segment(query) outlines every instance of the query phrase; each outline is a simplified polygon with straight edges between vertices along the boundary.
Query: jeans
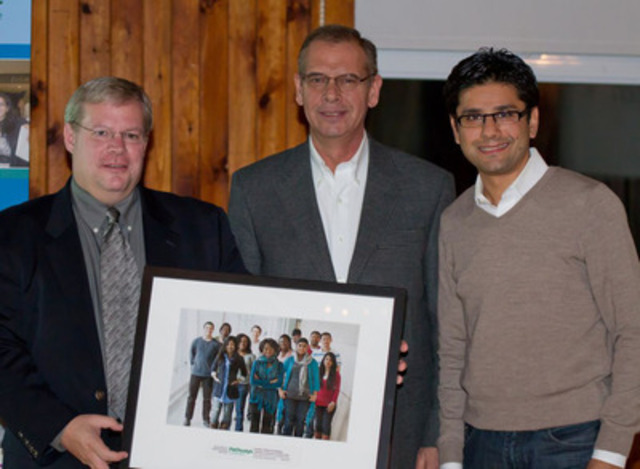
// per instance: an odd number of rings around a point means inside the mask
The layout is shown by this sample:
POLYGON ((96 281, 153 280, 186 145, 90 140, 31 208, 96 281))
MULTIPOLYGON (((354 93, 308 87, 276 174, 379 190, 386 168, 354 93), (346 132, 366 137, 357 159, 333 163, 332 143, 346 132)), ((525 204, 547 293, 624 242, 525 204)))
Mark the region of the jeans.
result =
POLYGON ((191 375, 189 385, 189 391, 185 413, 185 418, 190 421, 193 417, 194 409, 199 388, 202 386, 203 392, 203 406, 202 411, 203 421, 208 424, 209 420, 209 416, 211 409, 211 400, 213 385, 213 377, 203 377, 191 375))
POLYGON ((211 414, 211 424, 217 426, 220 413, 222 409, 222 420, 220 424, 220 428, 224 429, 228 429, 230 426, 234 404, 234 402, 226 403, 222 402, 221 398, 213 397, 213 406, 211 414))
POLYGON ((292 435, 292 432, 296 437, 301 437, 303 434, 305 420, 309 408, 310 402, 306 400, 285 399, 285 422, 283 430, 283 435, 292 435))
POLYGON ((584 469, 591 458, 600 426, 599 420, 568 426, 550 428, 536 431, 522 431, 512 432, 481 430, 466 424, 463 468, 469 469, 584 469))
POLYGON ((235 404, 236 419, 235 428, 236 431, 243 431, 244 413, 246 402, 249 392, 249 384, 239 384, 238 389, 239 397, 236 399, 235 404))

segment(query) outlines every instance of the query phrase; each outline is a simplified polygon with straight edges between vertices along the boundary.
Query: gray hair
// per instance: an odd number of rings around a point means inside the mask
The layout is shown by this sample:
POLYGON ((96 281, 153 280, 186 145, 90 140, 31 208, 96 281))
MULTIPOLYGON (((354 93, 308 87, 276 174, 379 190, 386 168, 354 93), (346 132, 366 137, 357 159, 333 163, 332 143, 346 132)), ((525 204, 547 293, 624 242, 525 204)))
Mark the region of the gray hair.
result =
POLYGON ((146 136, 151 132, 153 125, 153 118, 151 101, 148 96, 140 86, 132 82, 122 78, 110 76, 106 76, 91 80, 83 84, 73 93, 66 106, 64 116, 65 122, 72 124, 81 122, 84 116, 84 103, 96 104, 106 102, 117 104, 122 104, 130 102, 139 102, 143 108, 143 130, 146 136))
POLYGON ((306 71, 306 66, 307 52, 309 47, 313 42, 320 41, 337 44, 351 42, 357 45, 365 52, 367 72, 370 76, 378 73, 377 64, 377 51, 376 47, 370 40, 365 38, 355 29, 341 25, 333 24, 318 27, 308 35, 302 45, 298 57, 298 72, 303 75, 306 71))

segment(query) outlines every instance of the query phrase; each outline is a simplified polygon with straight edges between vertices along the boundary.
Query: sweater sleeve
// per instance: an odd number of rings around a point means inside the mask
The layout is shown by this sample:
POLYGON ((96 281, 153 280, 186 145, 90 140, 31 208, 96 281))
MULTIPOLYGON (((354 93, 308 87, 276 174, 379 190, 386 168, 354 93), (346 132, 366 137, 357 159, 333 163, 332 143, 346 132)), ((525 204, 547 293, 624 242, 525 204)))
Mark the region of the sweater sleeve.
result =
POLYGON ((581 241, 585 256, 589 281, 594 298, 608 331, 610 343, 613 349, 610 393, 601 409, 601 427, 595 448, 627 455, 630 450, 634 434, 640 430, 640 374, 637 362, 640 352, 640 266, 636 249, 628 225, 625 211, 617 196, 600 184, 591 195, 589 214, 581 241))
POLYGON ((463 306, 456 294, 456 284, 453 274, 453 258, 441 231, 440 239, 439 266, 440 271, 439 278, 438 308, 439 328, 439 356, 440 370, 438 396, 440 403, 440 436, 438 440, 438 446, 441 463, 454 462, 462 462, 464 430, 463 414, 465 406, 466 395, 461 386, 461 378, 464 367, 467 344, 463 306))

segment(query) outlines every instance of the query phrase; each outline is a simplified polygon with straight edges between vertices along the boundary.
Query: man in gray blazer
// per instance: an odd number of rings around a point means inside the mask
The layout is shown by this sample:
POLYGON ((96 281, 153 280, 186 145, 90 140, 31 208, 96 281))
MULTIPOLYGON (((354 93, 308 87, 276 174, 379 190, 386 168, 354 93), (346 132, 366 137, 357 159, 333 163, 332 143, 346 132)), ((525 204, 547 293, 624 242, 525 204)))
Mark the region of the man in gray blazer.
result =
POLYGON ((409 292, 404 338, 409 343, 408 371, 398 392, 394 420, 390 468, 437 467, 438 405, 436 394, 437 366, 436 343, 437 241, 440 213, 454 198, 452 176, 432 164, 384 146, 367 137, 363 124, 368 110, 377 105, 382 82, 377 70, 375 46, 351 28, 329 24, 312 32, 303 43, 298 60, 299 71, 295 78, 297 104, 303 107, 310 129, 310 141, 239 170, 233 177, 229 210, 232 228, 247 268, 255 274, 283 277, 402 287, 409 292))

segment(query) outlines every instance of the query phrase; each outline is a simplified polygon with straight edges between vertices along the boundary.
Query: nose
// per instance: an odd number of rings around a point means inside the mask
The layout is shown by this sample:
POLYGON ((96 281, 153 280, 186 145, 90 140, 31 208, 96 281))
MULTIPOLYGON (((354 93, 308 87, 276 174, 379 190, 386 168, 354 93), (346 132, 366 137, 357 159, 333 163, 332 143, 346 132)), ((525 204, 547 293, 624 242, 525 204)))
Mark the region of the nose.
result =
POLYGON ((338 100, 341 97, 340 90, 334 78, 330 78, 324 90, 323 96, 326 101, 331 102, 338 100))
POLYGON ((500 132, 499 128, 495 120, 494 116, 485 116, 483 121, 482 130, 482 135, 489 137, 496 135, 500 132))
POLYGON ((114 133, 112 137, 109 141, 108 148, 113 151, 117 151, 120 152, 124 151, 125 147, 126 147, 123 136, 121 133, 114 133))

